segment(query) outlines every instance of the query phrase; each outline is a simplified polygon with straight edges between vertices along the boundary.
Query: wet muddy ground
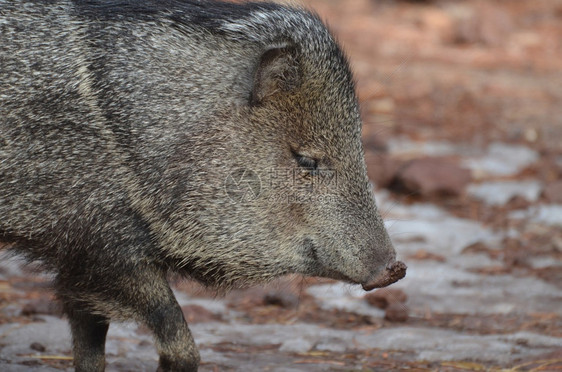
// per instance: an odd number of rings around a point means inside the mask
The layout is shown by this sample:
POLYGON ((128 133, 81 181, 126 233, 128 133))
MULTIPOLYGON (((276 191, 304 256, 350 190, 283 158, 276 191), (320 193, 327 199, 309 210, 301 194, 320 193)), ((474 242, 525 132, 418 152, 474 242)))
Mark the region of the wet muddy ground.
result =
MULTIPOLYGON (((305 2, 327 20, 349 54, 356 76, 364 121, 364 141, 370 178, 375 182, 378 202, 401 259, 409 265, 406 278, 388 288, 366 293, 361 288, 322 279, 284 278, 271 285, 233 292, 219 298, 192 283, 177 281, 174 288, 202 353, 202 371, 437 371, 553 371, 562 369, 562 1, 478 1, 317 0, 305 2)), ((0 371, 54 371, 71 369, 70 338, 68 327, 48 287, 47 277, 13 259, 0 262, 0 371)), ((108 371, 155 371, 158 359, 148 330, 133 324, 115 324, 110 327, 107 348, 108 371)))

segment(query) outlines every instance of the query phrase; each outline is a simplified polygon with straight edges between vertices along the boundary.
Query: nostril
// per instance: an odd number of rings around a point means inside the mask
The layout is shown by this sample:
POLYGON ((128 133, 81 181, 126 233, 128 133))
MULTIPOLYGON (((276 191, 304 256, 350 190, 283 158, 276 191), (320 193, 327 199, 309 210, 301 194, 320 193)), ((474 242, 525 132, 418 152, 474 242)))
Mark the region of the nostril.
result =
POLYGON ((394 261, 393 263, 388 265, 387 268, 388 271, 391 272, 391 277, 396 278, 396 280, 398 280, 404 277, 406 273, 407 266, 401 261, 394 261))

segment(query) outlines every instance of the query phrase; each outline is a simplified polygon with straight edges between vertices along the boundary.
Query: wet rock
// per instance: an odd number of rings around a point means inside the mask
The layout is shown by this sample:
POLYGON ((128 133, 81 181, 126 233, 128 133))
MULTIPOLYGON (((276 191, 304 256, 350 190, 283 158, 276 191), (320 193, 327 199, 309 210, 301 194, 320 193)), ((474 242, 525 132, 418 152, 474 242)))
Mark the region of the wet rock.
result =
POLYGON ((517 181, 506 181, 488 182, 480 184, 476 184, 470 185, 467 189, 467 193, 471 196, 484 202, 489 205, 504 205, 511 200, 518 197, 522 198, 530 202, 533 202, 537 200, 542 190, 542 186, 539 182, 534 180, 524 181, 519 180, 517 181))
POLYGON ((470 171, 442 158, 426 158, 413 160, 400 170, 394 179, 391 188, 396 191, 408 193, 418 193, 424 196, 456 196, 462 194, 464 189, 471 179, 470 171))
POLYGON ((330 340, 326 342, 322 342, 316 345, 316 349, 320 351, 336 352, 341 353, 345 352, 347 349, 347 345, 339 340, 330 340))
POLYGON ((389 288, 382 289, 369 293, 365 296, 365 300, 372 306, 382 309, 388 308, 391 304, 395 303, 399 303, 404 304, 407 300, 407 295, 403 291, 399 289, 389 288))
POLYGON ((550 312, 558 314, 562 314, 560 306, 560 298, 562 291, 554 286, 533 277, 509 275, 480 275, 471 270, 464 270, 449 263, 449 259, 445 264, 431 261, 416 261, 412 265, 413 269, 405 281, 396 283, 395 287, 403 289, 408 296, 408 306, 418 315, 422 315, 428 311, 435 313, 475 314, 509 314, 515 311, 528 313, 537 312, 550 312), (462 291, 458 289, 457 283, 463 283, 462 291))
POLYGON ((537 222, 552 226, 562 227, 562 204, 553 204, 551 205, 542 205, 535 208, 531 208, 532 219, 537 222))
POLYGON ((546 205, 532 206, 526 210, 517 210, 510 213, 509 217, 513 219, 529 219, 533 222, 549 226, 553 226, 562 227, 562 204, 554 204, 550 205, 546 205))
POLYGON ((496 142, 491 144, 483 155, 475 157, 471 157, 463 161, 463 165, 471 169, 475 178, 480 179, 489 176, 508 176, 517 174, 526 167, 534 163, 539 160, 539 154, 535 151, 525 146, 513 145, 496 142))
POLYGON ((18 363, 21 365, 28 367, 37 367, 41 366, 41 362, 39 360, 33 359, 29 359, 31 360, 24 360, 18 363))
POLYGON ((497 233, 475 221, 455 217, 441 209, 429 204, 414 204, 406 208, 402 205, 396 204, 389 206, 381 203, 381 211, 391 207, 391 219, 395 219, 401 223, 389 223, 391 234, 396 243, 400 245, 398 250, 401 254, 408 255, 413 254, 420 249, 443 256, 448 260, 457 255, 467 246, 478 241, 486 241, 497 238, 497 233))
POLYGON ((309 340, 302 338, 294 338, 283 342, 278 351, 285 352, 300 353, 304 353, 309 351, 313 348, 314 344, 309 340))
POLYGON ((550 183, 546 186, 543 192, 544 195, 549 202, 553 203, 562 204, 562 180, 561 180, 550 183))
POLYGON ((385 315, 385 319, 389 321, 396 322, 405 322, 408 318, 408 313, 409 311, 407 306, 404 303, 396 302, 391 304, 386 308, 385 315))
POLYGON ((46 347, 42 344, 38 342, 34 342, 29 346, 30 348, 31 349, 39 352, 43 352, 46 351, 46 347))
POLYGON ((554 258, 553 257, 543 256, 537 256, 539 257, 534 257, 528 258, 527 262, 528 262, 530 266, 534 269, 542 269, 552 267, 556 267, 560 268, 561 271, 562 269, 562 261, 554 258))

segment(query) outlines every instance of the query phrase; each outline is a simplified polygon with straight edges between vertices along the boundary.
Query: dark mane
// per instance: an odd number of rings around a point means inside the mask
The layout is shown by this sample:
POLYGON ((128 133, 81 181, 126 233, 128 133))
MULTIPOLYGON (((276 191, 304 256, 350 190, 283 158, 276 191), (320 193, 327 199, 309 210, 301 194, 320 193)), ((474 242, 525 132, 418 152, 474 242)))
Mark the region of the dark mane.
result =
POLYGON ((160 18, 167 18, 181 25, 199 26, 213 33, 223 33, 219 26, 227 21, 231 22, 248 17, 253 11, 268 11, 281 8, 278 4, 250 2, 238 3, 228 3, 211 0, 200 1, 196 0, 149 0, 140 2, 133 0, 73 0, 78 14, 98 20, 110 20, 120 18, 138 19, 145 21, 160 18))

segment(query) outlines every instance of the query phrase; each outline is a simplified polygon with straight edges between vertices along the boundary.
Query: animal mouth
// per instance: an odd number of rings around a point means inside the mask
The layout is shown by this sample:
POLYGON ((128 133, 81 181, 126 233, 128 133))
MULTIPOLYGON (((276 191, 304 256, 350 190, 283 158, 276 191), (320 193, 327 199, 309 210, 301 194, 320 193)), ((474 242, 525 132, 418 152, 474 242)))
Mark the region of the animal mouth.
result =
POLYGON ((396 282, 405 277, 407 268, 406 264, 400 261, 395 261, 388 265, 387 265, 386 269, 374 278, 374 279, 362 284, 362 286, 365 291, 369 291, 378 288, 382 288, 390 285, 396 282))
POLYGON ((390 285, 405 277, 407 268, 407 265, 401 261, 393 261, 386 266, 386 268, 373 279, 362 283, 346 275, 340 271, 334 270, 324 266, 318 256, 316 247, 311 239, 307 238, 304 242, 304 245, 307 250, 308 255, 316 265, 321 266, 316 268, 316 275, 322 276, 355 284, 361 284, 365 291, 369 291, 378 288, 382 288, 390 285))
MULTIPOLYGON (((316 246, 310 237, 304 240, 304 247, 305 247, 307 256, 310 260, 313 265, 312 275, 317 276, 339 280, 346 282, 355 284, 359 284, 358 280, 354 280, 346 275, 340 271, 332 269, 324 265, 319 257, 316 246)), ((310 272, 305 275, 311 275, 310 272)))

